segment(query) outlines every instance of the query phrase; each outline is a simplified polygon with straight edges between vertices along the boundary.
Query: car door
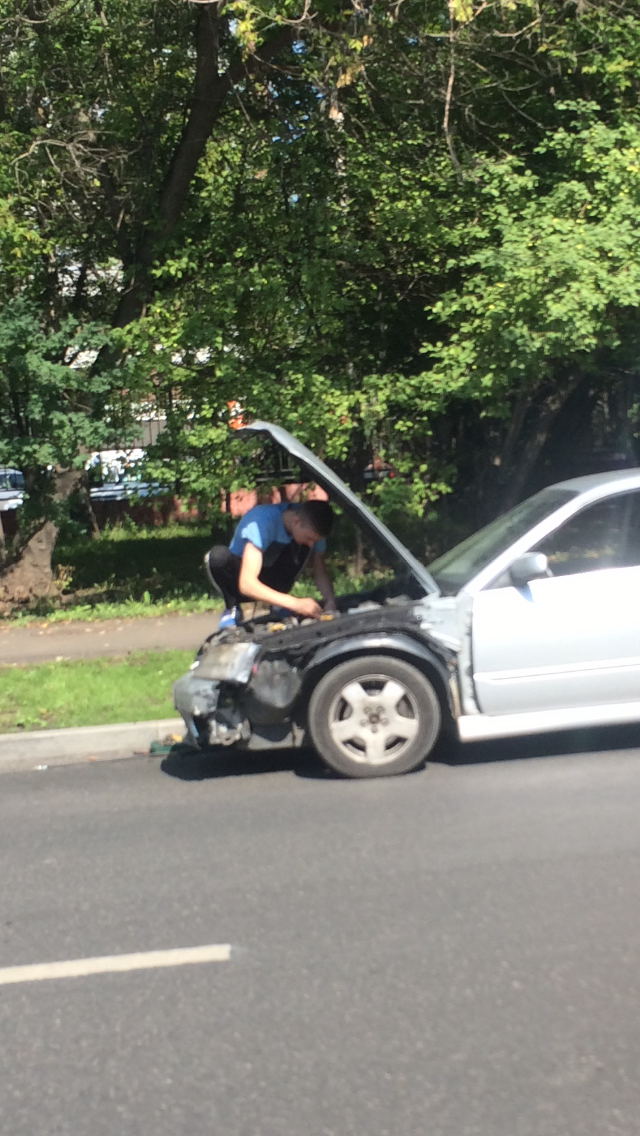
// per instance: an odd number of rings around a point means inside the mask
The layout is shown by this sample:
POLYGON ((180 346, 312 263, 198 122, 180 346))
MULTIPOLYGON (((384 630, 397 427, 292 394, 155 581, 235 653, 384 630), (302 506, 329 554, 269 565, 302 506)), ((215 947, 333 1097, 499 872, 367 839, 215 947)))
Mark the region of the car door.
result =
POLYGON ((547 554, 551 575, 518 589, 504 576, 474 598, 472 630, 472 667, 476 695, 481 711, 490 715, 640 701, 640 491, 616 494, 587 506, 530 550, 547 554))

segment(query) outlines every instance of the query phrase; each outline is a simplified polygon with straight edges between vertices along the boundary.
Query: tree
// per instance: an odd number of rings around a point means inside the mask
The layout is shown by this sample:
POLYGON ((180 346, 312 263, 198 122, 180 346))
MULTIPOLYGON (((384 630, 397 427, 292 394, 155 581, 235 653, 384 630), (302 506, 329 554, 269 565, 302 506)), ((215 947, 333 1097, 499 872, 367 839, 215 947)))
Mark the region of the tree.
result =
MULTIPOLYGON (((1 281, 9 322, 6 343, 30 320, 29 357, 34 376, 74 413, 75 454, 49 409, 39 417, 39 449, 15 408, 0 421, 0 460, 21 459, 31 484, 44 484, 39 524, 56 523, 55 481, 45 472, 82 467, 84 448, 127 433, 136 399, 152 396, 167 412, 168 427, 150 460, 172 469, 187 489, 207 497, 238 472, 236 447, 227 438, 227 402, 240 401, 248 415, 276 418, 341 466, 356 488, 372 455, 387 456, 404 478, 376 491, 417 514, 454 483, 476 518, 479 501, 488 513, 524 487, 553 430, 560 430, 577 398, 586 423, 632 366, 636 295, 634 163, 640 24, 632 2, 576 8, 548 0, 540 5, 406 0, 400 5, 324 0, 312 10, 287 0, 277 4, 81 1, 68 10, 60 0, 0 1, 5 118, 0 176, 9 199, 1 281), (619 201, 613 230, 605 215, 607 194, 619 201)), ((21 373, 13 355, 4 375, 21 373)))
POLYGON ((31 516, 2 582, 8 595, 47 589, 51 576, 47 553, 55 538, 57 505, 62 475, 82 466, 84 449, 122 429, 123 391, 133 394, 124 341, 106 329, 122 329, 141 316, 163 283, 158 269, 183 239, 198 167, 226 104, 250 98, 254 84, 265 86, 272 60, 290 57, 293 38, 316 29, 324 38, 342 35, 346 19, 360 20, 352 6, 326 0, 313 15, 287 0, 274 7, 222 0, 194 7, 179 0, 164 3, 82 0, 70 8, 59 0, 4 0, 0 6, 0 48, 3 58, 3 182, 10 195, 8 213, 13 230, 24 219, 16 256, 28 245, 35 254, 20 261, 23 271, 5 270, 5 300, 17 302, 7 310, 6 339, 10 353, 31 319, 27 350, 31 371, 5 360, 5 382, 14 400, 0 427, 0 457, 22 462, 30 489, 31 516), (50 380, 50 393, 68 407, 79 447, 71 454, 55 413, 34 413, 38 373, 42 395, 50 380), (93 357, 78 356, 78 342, 89 343, 93 357), (35 557, 35 540, 43 553, 35 557))
MULTIPOLYGON (((595 193, 589 224, 597 222, 627 158, 624 125, 635 112, 639 22, 631 5, 621 25, 619 9, 604 4, 581 15, 558 4, 546 4, 537 15, 528 5, 461 7, 450 21, 440 5, 404 4, 398 13, 379 13, 349 60, 326 54, 324 71, 315 55, 306 87, 274 82, 249 136, 232 127, 203 161, 195 233, 161 271, 165 283, 179 278, 180 292, 161 292, 136 331, 141 360, 158 340, 167 343, 157 375, 172 426, 159 449, 164 460, 172 456, 195 491, 210 484, 214 466, 225 480, 230 474, 224 447, 226 400, 239 398, 249 415, 276 417, 342 466, 355 485, 373 451, 386 455, 404 476, 404 505, 418 512, 453 483, 470 499, 470 512, 490 514, 521 492, 566 404, 588 384, 593 405, 618 382, 606 322, 594 320, 592 276, 609 265, 609 289, 636 251, 620 242, 615 260, 577 240, 586 160, 598 124, 608 148, 612 175, 595 193), (560 239, 539 241, 536 272, 521 254, 530 239, 559 212, 569 227, 560 239), (564 314, 564 335, 557 330, 558 311, 550 304, 549 276, 564 314), (490 373, 467 361, 473 351, 482 351, 490 373), (503 301, 498 307, 487 290, 492 279, 503 301), (588 325, 592 331, 578 343, 578 328, 588 325), (518 320, 523 344, 513 336, 518 320), (571 299, 561 296, 571 280, 571 299)), ((377 487, 398 505, 398 482, 377 487)), ((612 323, 626 320, 618 307, 612 323)))

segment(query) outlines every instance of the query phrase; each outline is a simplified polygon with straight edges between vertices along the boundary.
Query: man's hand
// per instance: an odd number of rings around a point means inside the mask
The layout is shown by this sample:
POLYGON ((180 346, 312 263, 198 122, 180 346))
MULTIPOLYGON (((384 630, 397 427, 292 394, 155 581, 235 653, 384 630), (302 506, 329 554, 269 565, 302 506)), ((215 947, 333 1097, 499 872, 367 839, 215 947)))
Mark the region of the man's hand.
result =
POLYGON ((290 597, 287 604, 294 613, 306 618, 318 618, 322 613, 322 609, 318 603, 311 597, 298 598, 296 597, 290 597))
POLYGON ((294 597, 276 590, 266 585, 259 580, 259 576, 263 562, 263 555, 261 551, 247 541, 243 552, 238 583, 240 595, 247 598, 265 602, 275 606, 283 607, 303 617, 318 618, 322 613, 320 606, 314 599, 308 597, 302 598, 294 597))

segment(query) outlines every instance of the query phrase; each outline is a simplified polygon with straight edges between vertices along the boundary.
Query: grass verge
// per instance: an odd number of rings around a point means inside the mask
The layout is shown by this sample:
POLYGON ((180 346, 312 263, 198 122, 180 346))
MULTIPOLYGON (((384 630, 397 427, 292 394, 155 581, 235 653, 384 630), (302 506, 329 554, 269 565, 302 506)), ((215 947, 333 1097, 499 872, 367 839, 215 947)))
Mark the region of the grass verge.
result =
POLYGON ((74 606, 64 607, 56 606, 56 600, 45 599, 33 604, 26 610, 14 611, 4 618, 7 623, 22 625, 34 623, 64 623, 154 617, 176 613, 183 614, 220 610, 223 606, 221 601, 209 597, 177 598, 147 602, 129 599, 118 602, 105 601, 91 602, 82 602, 82 596, 76 596, 74 606))
POLYGON ((105 658, 92 660, 64 661, 28 666, 0 666, 0 733, 141 721, 170 717, 175 714, 171 694, 172 683, 187 670, 193 660, 193 652, 173 650, 165 652, 137 652, 120 659, 105 658))
POLYGON ((203 556, 214 540, 206 526, 168 526, 164 528, 136 528, 129 525, 106 529, 97 540, 91 540, 85 535, 63 535, 55 547, 53 566, 58 592, 3 611, 4 618, 12 622, 27 623, 34 621, 65 622, 155 616, 178 612, 184 613, 214 610, 221 606, 207 581, 203 567, 203 556))
MULTIPOLYGON (((206 525, 173 525, 162 528, 147 528, 124 525, 106 529, 95 541, 84 535, 62 537, 56 546, 53 563, 59 589, 57 594, 36 599, 5 612, 0 617, 14 623, 27 624, 34 621, 51 623, 160 616, 165 614, 202 612, 220 609, 222 604, 213 593, 203 568, 203 557, 214 541, 226 541, 228 536, 220 531, 213 535, 206 525)), ((336 541, 336 549, 328 560, 336 594, 349 593, 379 584, 388 573, 378 570, 357 578, 348 572, 348 556, 336 541)), ((294 585, 293 594, 319 596, 308 576, 294 585)))

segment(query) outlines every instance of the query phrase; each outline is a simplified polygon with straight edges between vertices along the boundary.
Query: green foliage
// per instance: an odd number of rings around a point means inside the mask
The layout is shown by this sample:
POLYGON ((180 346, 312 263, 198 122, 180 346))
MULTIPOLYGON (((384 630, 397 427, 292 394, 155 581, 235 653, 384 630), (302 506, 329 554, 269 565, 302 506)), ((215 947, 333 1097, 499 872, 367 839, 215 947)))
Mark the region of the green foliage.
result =
POLYGON ((0 463, 15 465, 26 470, 44 470, 50 466, 77 467, 81 462, 81 450, 100 448, 113 436, 113 427, 104 411, 104 404, 114 379, 108 374, 92 373, 90 365, 82 364, 83 357, 95 355, 105 341, 105 334, 100 328, 89 325, 81 326, 70 316, 63 318, 56 328, 47 327, 35 303, 21 296, 7 301, 0 313, 0 463))
POLYGON ((557 130, 535 149, 555 166, 553 183, 514 160, 485 164, 479 174, 478 195, 482 202, 482 221, 466 245, 474 245, 461 262, 467 271, 462 287, 445 295, 432 309, 449 331, 448 340, 424 347, 433 364, 423 375, 425 396, 436 409, 447 394, 475 398, 486 413, 500 415, 508 406, 507 398, 554 376, 558 368, 596 369, 605 353, 623 365, 638 356, 637 310, 640 303, 640 128, 633 124, 614 128, 596 122, 582 129, 578 124, 557 130))
POLYGON ((637 367, 640 18, 633 0, 582 5, 429 0, 363 5, 323 0, 311 10, 292 0, 240 0, 216 6, 140 0, 37 0, 28 9, 0 0, 4 114, 0 128, 0 459, 26 468, 33 498, 40 503, 53 493, 52 470, 80 466, 87 450, 132 438, 141 406, 165 412, 168 426, 149 453, 147 474, 197 497, 204 506, 254 476, 261 454, 228 432, 229 402, 249 416, 278 420, 336 465, 358 491, 365 492, 364 469, 375 456, 391 462, 399 478, 375 486, 372 502, 390 521, 402 514, 416 531, 454 484, 477 522, 479 500, 500 507, 495 471, 519 493, 571 399, 581 397, 594 440, 614 418, 620 435, 639 399, 637 367), (194 169, 180 144, 209 98, 210 104, 194 169), (217 69, 226 76, 216 91, 199 85, 217 69), (182 170, 184 191, 166 197, 175 170, 182 170))
POLYGON ((235 399, 249 416, 275 418, 336 464, 361 489, 362 470, 375 453, 391 461, 403 479, 403 508, 418 514, 453 484, 462 467, 453 436, 468 404, 492 422, 491 435, 472 439, 485 463, 500 446, 500 425, 523 392, 535 395, 576 360, 593 375, 603 353, 623 334, 624 312, 633 307, 634 212, 623 206, 591 232, 617 176, 634 179, 625 167, 636 127, 619 119, 634 102, 624 59, 638 58, 640 37, 631 12, 624 42, 605 7, 577 21, 550 5, 544 24, 521 34, 521 73, 509 46, 532 19, 528 5, 500 5, 456 12, 455 44, 433 36, 443 13, 437 4, 426 9, 427 23, 416 21, 418 6, 407 6, 396 21, 379 20, 356 54, 358 69, 331 73, 335 96, 323 105, 299 92, 294 103, 284 82, 276 103, 247 136, 239 110, 229 117, 201 168, 198 234, 156 270, 159 282, 181 281, 165 300, 162 292, 132 333, 140 360, 155 350, 159 398, 165 398, 171 428, 158 444, 157 459, 176 461, 180 476, 195 493, 235 484, 246 473, 237 444, 225 431, 227 403, 235 399), (441 69, 452 46, 459 54, 451 116, 458 165, 453 163, 442 138, 441 109, 433 116, 424 91, 438 107, 441 69), (607 38, 606 107, 569 98, 593 79, 584 77, 585 46, 601 47, 607 38), (593 150, 591 204, 583 202, 583 168, 593 150), (514 105, 510 92, 533 67, 536 78, 514 105), (474 128, 474 115, 496 121, 487 138, 474 128), (591 225, 586 246, 570 229, 591 225), (615 229, 617 254, 607 255, 615 229), (339 105, 341 122, 327 112, 339 105))

